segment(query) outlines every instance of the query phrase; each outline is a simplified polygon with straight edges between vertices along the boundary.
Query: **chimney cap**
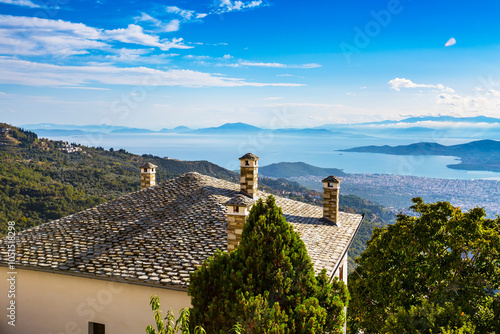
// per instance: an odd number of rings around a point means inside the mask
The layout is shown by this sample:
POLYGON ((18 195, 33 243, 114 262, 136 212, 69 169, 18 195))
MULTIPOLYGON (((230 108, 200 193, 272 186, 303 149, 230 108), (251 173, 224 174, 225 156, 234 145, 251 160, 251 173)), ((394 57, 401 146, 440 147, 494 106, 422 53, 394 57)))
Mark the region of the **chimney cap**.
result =
POLYGON ((255 201, 255 200, 245 195, 241 194, 238 194, 236 195, 226 202, 224 203, 227 207, 229 205, 238 206, 248 206, 256 202, 255 201))
POLYGON ((248 153, 246 154, 240 158, 238 159, 241 160, 255 160, 255 161, 259 159, 259 157, 258 157, 252 153, 248 153))
POLYGON ((331 175, 321 181, 324 182, 328 182, 339 183, 343 180, 341 178, 333 176, 334 175, 331 175))
POLYGON ((142 168, 155 168, 159 167, 149 162, 147 162, 143 164, 139 167, 142 168))

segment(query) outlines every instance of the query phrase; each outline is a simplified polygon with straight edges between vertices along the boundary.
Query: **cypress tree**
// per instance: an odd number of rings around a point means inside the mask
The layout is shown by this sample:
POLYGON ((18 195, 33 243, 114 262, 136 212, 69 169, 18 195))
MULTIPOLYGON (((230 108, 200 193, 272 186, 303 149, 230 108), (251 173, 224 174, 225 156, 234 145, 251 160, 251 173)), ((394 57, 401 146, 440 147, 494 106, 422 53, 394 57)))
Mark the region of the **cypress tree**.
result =
POLYGON ((200 325, 209 333, 227 333, 238 323, 246 333, 341 333, 344 322, 344 307, 347 303, 348 295, 344 284, 336 279, 331 282, 324 269, 317 277, 304 243, 283 216, 280 208, 276 206, 274 198, 270 196, 265 202, 260 200, 253 206, 244 228, 241 241, 236 250, 230 253, 219 251, 207 261, 191 275, 189 293, 192 299, 191 323, 200 325))

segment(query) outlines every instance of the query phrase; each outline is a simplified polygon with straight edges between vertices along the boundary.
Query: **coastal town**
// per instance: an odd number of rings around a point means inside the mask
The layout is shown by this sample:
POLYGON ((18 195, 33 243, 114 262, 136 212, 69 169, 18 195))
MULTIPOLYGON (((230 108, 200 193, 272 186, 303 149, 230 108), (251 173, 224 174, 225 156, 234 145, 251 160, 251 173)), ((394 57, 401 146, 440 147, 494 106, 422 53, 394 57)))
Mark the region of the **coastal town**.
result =
MULTIPOLYGON (((500 193, 500 181, 491 179, 475 179, 471 180, 455 179, 444 179, 388 174, 350 174, 343 178, 341 185, 344 194, 361 195, 365 198, 393 209, 399 212, 410 213, 411 199, 415 197, 421 197, 427 202, 448 201, 453 205, 467 210, 477 206, 484 207, 488 216, 492 218, 500 213, 500 204, 498 200, 500 193)), ((317 182, 320 178, 316 176, 303 176, 290 179, 304 185, 309 186, 317 182)))

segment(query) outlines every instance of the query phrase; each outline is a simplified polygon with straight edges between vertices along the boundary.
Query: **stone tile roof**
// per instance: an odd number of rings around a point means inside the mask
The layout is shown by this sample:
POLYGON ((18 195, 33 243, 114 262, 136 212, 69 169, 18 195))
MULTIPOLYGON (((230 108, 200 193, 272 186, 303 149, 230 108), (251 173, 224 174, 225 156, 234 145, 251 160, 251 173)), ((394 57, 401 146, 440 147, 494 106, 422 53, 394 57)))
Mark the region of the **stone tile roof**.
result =
POLYGON ((259 157, 258 157, 252 153, 248 153, 246 154, 240 158, 238 159, 241 160, 259 160, 259 157))
MULTIPOLYGON (((187 173, 180 177, 130 194, 81 212, 23 231, 16 236, 17 251, 16 268, 24 268, 113 280, 171 288, 185 288, 189 283, 189 274, 218 249, 227 250, 227 225, 225 214, 227 209, 224 203, 239 193, 240 185, 196 173, 187 173)), ((362 215, 340 213, 341 227, 326 223, 321 220, 323 208, 276 196, 276 202, 283 210, 285 217, 294 227, 305 243, 317 271, 325 267, 331 276, 337 264, 345 252, 362 219, 362 215)), ((7 265, 7 240, 3 238, 0 242, 0 265, 7 265)), ((259 192, 259 197, 267 197, 267 193, 259 192)))
POLYGON ((342 179, 338 177, 331 175, 321 181, 324 182, 329 182, 340 183, 342 179))
POLYGON ((255 200, 250 197, 246 195, 240 194, 238 194, 236 195, 226 202, 224 204, 228 205, 243 206, 248 206, 251 204, 255 203, 255 200))
POLYGON ((153 164, 149 162, 147 162, 143 163, 140 167, 141 168, 157 168, 158 166, 153 164))

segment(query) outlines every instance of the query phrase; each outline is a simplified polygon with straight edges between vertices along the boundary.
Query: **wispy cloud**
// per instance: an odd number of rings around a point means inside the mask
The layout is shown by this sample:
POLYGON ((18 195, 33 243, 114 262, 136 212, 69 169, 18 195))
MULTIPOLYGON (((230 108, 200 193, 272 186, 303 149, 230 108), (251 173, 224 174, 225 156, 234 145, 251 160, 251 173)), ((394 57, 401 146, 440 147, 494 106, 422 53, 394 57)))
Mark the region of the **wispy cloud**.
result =
POLYGON ((261 0, 245 1, 219 0, 216 3, 216 9, 214 12, 218 14, 229 12, 246 10, 253 9, 260 7, 266 6, 268 5, 261 0))
POLYGON ((12 55, 43 55, 48 54, 64 56, 87 53, 89 49, 98 49, 106 47, 107 44, 99 40, 101 32, 97 29, 85 25, 80 23, 73 23, 60 20, 52 20, 29 17, 24 17, 5 15, 0 15, 0 53, 12 55))
POLYGON ((267 4, 261 0, 245 1, 217 0, 212 7, 212 9, 206 12, 199 12, 189 9, 184 9, 177 6, 167 5, 160 10, 156 10, 153 14, 149 14, 142 11, 141 15, 135 18, 136 22, 147 22, 151 28, 158 32, 169 32, 178 31, 182 23, 202 22, 204 18, 210 15, 221 14, 229 12, 235 12, 254 9, 260 7, 267 6, 267 4))
POLYGON ((171 40, 164 39, 162 40, 157 36, 144 33, 142 27, 134 24, 130 24, 126 29, 122 28, 111 30, 107 30, 103 32, 103 36, 106 38, 125 43, 135 44, 140 45, 157 47, 164 51, 167 51, 173 48, 180 49, 189 49, 193 47, 182 44, 183 40, 182 38, 175 38, 171 40))
POLYGON ((329 104, 307 103, 272 103, 265 106, 272 107, 299 107, 318 108, 331 108, 335 107, 335 105, 329 104))
POLYGON ((166 8, 166 12, 169 13, 177 14, 183 18, 187 20, 195 19, 198 16, 194 10, 188 10, 182 9, 176 6, 167 6, 166 8))
POLYGON ((15 84, 37 86, 83 86, 91 84, 149 86, 171 86, 204 87, 208 86, 221 87, 232 87, 251 86, 255 87, 278 86, 296 87, 303 85, 290 83, 270 83, 248 82, 240 78, 231 78, 221 77, 199 71, 170 69, 166 70, 160 70, 144 67, 129 67, 125 68, 108 65, 92 66, 64 66, 13 59, 0 56, 0 84, 15 84))
POLYGON ((475 113, 498 115, 498 110, 500 107, 500 94, 493 93, 493 94, 488 92, 482 95, 478 94, 475 96, 465 96, 458 94, 441 93, 436 98, 436 103, 447 107, 447 109, 457 115, 464 116, 469 116, 475 114, 475 113))
MULTIPOLYGON (((321 67, 322 65, 316 63, 298 64, 269 63, 263 62, 256 62, 240 59, 235 59, 232 55, 227 54, 222 57, 201 56, 189 55, 185 56, 186 59, 190 59, 195 61, 200 64, 206 65, 210 65, 222 67, 261 67, 265 68, 304 69, 311 69, 321 67)), ((280 76, 293 76, 291 75, 283 74, 285 75, 280 76)))
POLYGON ((241 61, 238 63, 242 66, 258 67, 279 68, 288 68, 309 69, 322 67, 322 65, 316 63, 300 64, 291 64, 273 63, 257 62, 245 61, 241 61))
POLYGON ((38 8, 42 7, 34 3, 29 0, 0 0, 0 3, 3 3, 13 5, 28 7, 33 8, 38 8))
POLYGON ((67 56, 89 53, 89 50, 101 50, 108 51, 112 49, 117 42, 145 46, 156 47, 164 51, 172 49, 188 49, 193 47, 184 44, 182 38, 161 39, 157 36, 145 33, 140 25, 131 24, 126 28, 108 30, 93 28, 81 23, 74 23, 66 21, 7 15, 0 15, 0 53, 8 55, 24 55, 31 56, 44 55, 67 56))
POLYGON ((453 93, 454 91, 452 88, 444 86, 445 85, 439 84, 436 85, 432 84, 419 84, 415 83, 408 79, 404 78, 396 78, 389 81, 390 88, 394 90, 399 91, 403 88, 435 88, 443 92, 449 93, 453 93))
MULTIPOLYGON (((439 108, 443 114, 458 116, 462 117, 478 115, 476 114, 497 116, 500 105, 500 92, 490 87, 476 87, 474 95, 463 95, 456 93, 453 89, 442 84, 419 84, 415 83, 410 80, 402 78, 396 78, 388 82, 392 89, 399 91, 403 88, 432 88, 426 91, 434 96, 434 102, 439 108)), ((491 84, 496 86, 496 83, 491 84)), ((420 92, 425 94, 425 91, 420 92)))
POLYGON ((178 19, 174 19, 163 21, 153 17, 150 15, 146 13, 142 12, 141 14, 142 15, 135 18, 136 22, 146 22, 150 23, 153 27, 156 27, 158 32, 174 32, 179 30, 180 28, 180 20, 178 19))
POLYGON ((161 62, 164 63, 175 57, 179 56, 179 54, 175 53, 150 54, 154 50, 153 48, 141 49, 133 49, 124 48, 117 50, 113 50, 114 54, 105 56, 104 59, 114 62, 118 62, 127 63, 135 62, 136 63, 140 61, 142 63, 157 63, 161 62))

